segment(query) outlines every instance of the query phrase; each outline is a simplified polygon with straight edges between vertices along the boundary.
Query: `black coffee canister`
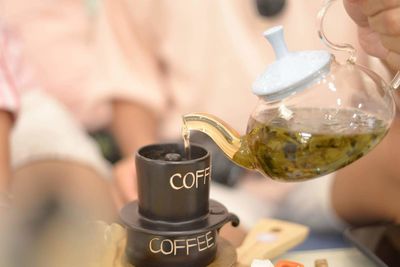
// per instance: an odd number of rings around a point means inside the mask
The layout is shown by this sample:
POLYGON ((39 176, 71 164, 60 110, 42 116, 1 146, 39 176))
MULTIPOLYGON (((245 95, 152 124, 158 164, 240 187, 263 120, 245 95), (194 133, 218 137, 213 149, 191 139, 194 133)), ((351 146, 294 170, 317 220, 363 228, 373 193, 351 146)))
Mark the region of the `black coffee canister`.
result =
POLYGON ((207 150, 199 146, 191 145, 191 159, 178 159, 184 156, 182 147, 176 144, 156 144, 141 148, 136 155, 136 165, 138 188, 138 200, 128 204, 121 210, 121 220, 126 225, 128 234, 126 253, 128 261, 136 267, 204 267, 211 263, 215 258, 218 247, 218 231, 225 224, 230 222, 236 227, 239 223, 237 216, 229 212, 222 204, 209 199, 211 173, 210 156, 207 150))
POLYGON ((209 211, 209 197, 211 172, 210 157, 208 151, 199 146, 192 145, 191 150, 192 160, 172 161, 165 161, 166 154, 182 154, 182 148, 175 144, 170 144, 158 145, 145 146, 139 150, 136 155, 136 167, 138 186, 139 212, 142 215, 150 219, 172 222, 178 222, 195 220, 207 215, 209 211))

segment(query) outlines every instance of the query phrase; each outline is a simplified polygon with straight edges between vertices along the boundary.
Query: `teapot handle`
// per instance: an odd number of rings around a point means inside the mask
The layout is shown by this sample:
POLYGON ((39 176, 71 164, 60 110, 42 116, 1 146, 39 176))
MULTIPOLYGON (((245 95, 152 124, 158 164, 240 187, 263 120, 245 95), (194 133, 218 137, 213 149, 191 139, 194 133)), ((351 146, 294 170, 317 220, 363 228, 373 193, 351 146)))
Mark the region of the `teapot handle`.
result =
POLYGON ((391 89, 392 87, 395 91, 396 90, 400 89, 400 72, 399 70, 391 82, 391 89))
MULTIPOLYGON (((318 33, 320 38, 323 42, 326 45, 330 48, 334 50, 348 52, 350 55, 348 59, 346 60, 350 63, 355 64, 357 58, 356 57, 356 50, 352 45, 344 43, 342 44, 336 44, 329 40, 326 35, 325 33, 324 24, 325 18, 328 11, 331 6, 336 0, 325 0, 323 7, 320 10, 318 14, 318 20, 319 28, 318 33)), ((390 87, 395 90, 400 88, 400 72, 399 70, 393 79, 390 84, 390 87)))
POLYGON ((319 27, 318 34, 323 43, 330 48, 334 50, 348 52, 350 55, 347 61, 354 64, 356 61, 356 49, 350 44, 345 43, 341 44, 338 44, 334 43, 328 39, 325 33, 324 23, 326 15, 329 9, 336 0, 325 0, 323 5, 318 14, 318 21, 319 27))

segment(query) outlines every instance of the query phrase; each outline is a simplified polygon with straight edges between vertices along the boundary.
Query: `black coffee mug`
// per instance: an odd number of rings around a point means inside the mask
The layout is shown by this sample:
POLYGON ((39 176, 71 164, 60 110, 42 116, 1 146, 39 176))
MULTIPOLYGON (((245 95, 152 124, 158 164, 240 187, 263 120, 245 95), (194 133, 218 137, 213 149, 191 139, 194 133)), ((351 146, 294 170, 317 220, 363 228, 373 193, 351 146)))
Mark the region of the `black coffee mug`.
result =
POLYGON ((138 188, 138 199, 139 213, 146 218, 152 220, 171 222, 187 222, 201 219, 208 215, 209 211, 209 199, 211 172, 210 156, 207 150, 199 146, 191 145, 191 160, 177 161, 166 161, 164 156, 168 153, 176 153, 184 156, 183 147, 176 144, 156 144, 143 147, 136 153, 136 168, 138 188))

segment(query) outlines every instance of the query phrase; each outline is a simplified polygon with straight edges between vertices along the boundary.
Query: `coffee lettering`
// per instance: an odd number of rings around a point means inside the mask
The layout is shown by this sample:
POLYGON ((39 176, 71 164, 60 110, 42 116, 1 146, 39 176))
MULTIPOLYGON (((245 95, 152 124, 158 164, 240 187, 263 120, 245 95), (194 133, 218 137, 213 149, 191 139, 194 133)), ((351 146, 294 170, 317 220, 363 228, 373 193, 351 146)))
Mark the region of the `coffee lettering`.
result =
POLYGON ((196 171, 196 178, 197 176, 196 183, 196 188, 198 188, 198 184, 199 178, 203 177, 204 183, 205 185, 206 183, 206 178, 204 176, 204 170, 200 170, 196 171))
POLYGON ((212 232, 211 231, 206 234, 207 247, 209 248, 213 246, 214 246, 214 242, 211 243, 209 242, 214 240, 214 239, 212 235, 211 236, 212 232))
POLYGON ((169 239, 164 239, 161 243, 161 251, 164 255, 168 255, 172 253, 174 250, 174 243, 169 239), (165 249, 165 244, 168 243, 170 248, 170 251, 167 251, 168 247, 168 246, 167 244, 167 249, 165 249))
POLYGON ((177 173, 173 175, 172 175, 170 179, 170 184, 173 189, 178 190, 182 189, 183 187, 183 185, 179 187, 175 185, 177 184, 174 182, 174 178, 182 178, 181 174, 177 173))
POLYGON ((185 247, 185 245, 181 246, 183 245, 178 245, 178 242, 184 242, 185 244, 185 240, 183 239, 176 239, 178 240, 174 240, 174 255, 177 255, 177 250, 180 249, 184 249, 185 247))
POLYGON ((203 236, 198 236, 197 238, 198 246, 198 250, 201 251, 206 250, 207 248, 207 246, 201 247, 202 244, 206 244, 205 237, 205 235, 201 235, 203 236), (202 237, 204 241, 200 241, 200 240, 202 237))
POLYGON ((151 252, 155 254, 159 253, 160 251, 161 253, 161 246, 160 249, 156 250, 153 248, 153 242, 157 241, 158 239, 158 241, 161 239, 157 238, 153 238, 150 242, 149 247, 151 252))
POLYGON ((206 179, 207 177, 210 181, 210 177, 211 169, 210 168, 212 167, 207 167, 205 170, 205 175, 204 175, 206 179))
POLYGON ((149 249, 151 253, 155 254, 172 255, 170 254, 176 255, 184 253, 184 254, 189 255, 197 250, 199 252, 212 248, 215 244, 212 230, 205 234, 195 237, 187 239, 172 239, 164 238, 166 239, 158 238, 154 238, 150 240, 149 245, 149 249))
POLYGON ((198 244, 194 243, 190 244, 191 241, 195 241, 194 242, 196 241, 196 238, 190 238, 192 239, 187 239, 186 242, 186 246, 187 250, 186 254, 189 255, 190 253, 190 248, 192 247, 196 247, 197 245, 198 244))
POLYGON ((204 186, 210 179, 210 167, 207 167, 207 168, 195 171, 196 172, 188 172, 184 174, 180 173, 176 173, 171 176, 169 180, 170 186, 175 190, 198 188, 201 181, 202 179, 204 186))
POLYGON ((188 173, 184 176, 183 184, 184 182, 184 187, 188 189, 192 188, 196 182, 198 180, 194 174, 195 173, 190 172, 188 173), (192 184, 188 185, 187 182, 189 178, 187 177, 191 176, 192 178, 192 184))

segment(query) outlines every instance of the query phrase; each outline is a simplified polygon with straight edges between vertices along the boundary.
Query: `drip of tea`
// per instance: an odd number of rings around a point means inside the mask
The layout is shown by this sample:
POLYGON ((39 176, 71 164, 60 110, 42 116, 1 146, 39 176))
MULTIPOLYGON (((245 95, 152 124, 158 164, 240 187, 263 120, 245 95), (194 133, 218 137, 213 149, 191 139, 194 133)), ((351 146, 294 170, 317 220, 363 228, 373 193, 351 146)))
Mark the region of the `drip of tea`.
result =
POLYGON ((250 119, 248 133, 243 138, 245 148, 238 151, 234 157, 234 161, 244 165, 255 164, 259 170, 273 179, 287 181, 298 181, 310 179, 330 173, 355 161, 372 149, 385 136, 388 127, 384 121, 356 110, 343 110, 305 109, 293 109, 293 117, 286 119, 275 114, 263 113, 257 118, 250 119), (251 154, 243 154, 242 150, 248 150, 251 154))
POLYGON ((188 160, 192 159, 191 158, 191 153, 190 136, 190 130, 187 128, 185 123, 182 124, 181 134, 183 139, 184 145, 184 150, 185 158, 188 160))
POLYGON ((172 161, 177 162, 175 161, 180 161, 182 160, 182 156, 178 153, 169 153, 165 155, 164 158, 165 161, 172 161))

